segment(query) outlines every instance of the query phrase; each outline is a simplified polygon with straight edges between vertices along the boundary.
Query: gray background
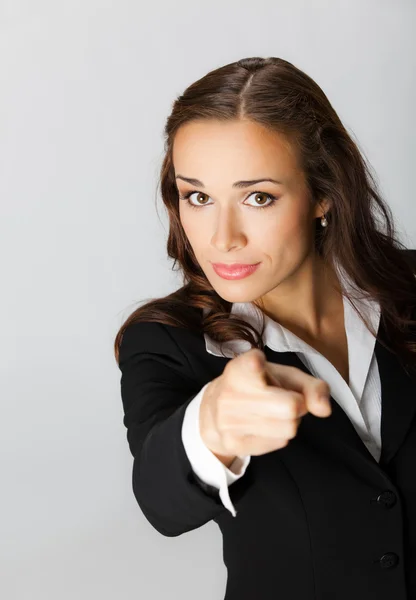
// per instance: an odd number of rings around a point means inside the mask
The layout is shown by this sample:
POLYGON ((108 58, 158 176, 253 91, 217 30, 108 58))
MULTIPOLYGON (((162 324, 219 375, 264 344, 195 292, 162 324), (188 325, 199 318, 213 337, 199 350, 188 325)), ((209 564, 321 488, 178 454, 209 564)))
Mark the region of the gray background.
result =
POLYGON ((132 458, 126 441, 119 387, 120 374, 112 353, 113 338, 122 322, 142 300, 167 294, 181 283, 166 255, 167 219, 159 199, 156 207, 156 183, 163 150, 162 130, 173 100, 186 86, 212 69, 247 56, 279 56, 294 63, 318 82, 376 171, 382 191, 393 210, 402 242, 416 248, 416 215, 414 189, 415 151, 415 3, 411 1, 269 1, 151 2, 80 0, 0 1, 0 6, 0 124, 1 390, 0 596, 9 600, 81 600, 121 598, 203 600, 223 598, 226 578, 220 533, 214 522, 177 538, 164 538, 151 527, 136 504, 131 487, 132 458))

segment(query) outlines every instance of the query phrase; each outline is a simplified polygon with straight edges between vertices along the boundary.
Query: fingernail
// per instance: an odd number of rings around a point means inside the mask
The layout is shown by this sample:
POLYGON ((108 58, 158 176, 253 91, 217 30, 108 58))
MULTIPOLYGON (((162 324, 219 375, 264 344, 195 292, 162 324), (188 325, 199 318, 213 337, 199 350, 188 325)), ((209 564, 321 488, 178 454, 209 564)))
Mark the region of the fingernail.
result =
POLYGON ((331 407, 330 400, 328 396, 322 395, 318 397, 319 404, 328 408, 329 410, 331 407))
POLYGON ((329 399, 329 396, 324 394, 323 394, 318 396, 318 401, 322 403, 328 403, 329 399))
POLYGON ((332 409, 330 401, 328 396, 320 396, 318 397, 319 405, 324 411, 330 413, 331 413, 332 409))

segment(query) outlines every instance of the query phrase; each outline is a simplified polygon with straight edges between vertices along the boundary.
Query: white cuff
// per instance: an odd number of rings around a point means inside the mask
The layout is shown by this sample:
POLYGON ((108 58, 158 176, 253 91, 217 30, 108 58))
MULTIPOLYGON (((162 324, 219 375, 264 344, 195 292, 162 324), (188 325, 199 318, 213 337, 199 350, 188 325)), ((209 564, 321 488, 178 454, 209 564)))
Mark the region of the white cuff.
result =
POLYGON ((218 488, 220 497, 224 505, 235 517, 237 513, 230 499, 228 486, 243 476, 252 456, 238 456, 228 468, 213 454, 205 444, 200 434, 199 419, 200 406, 204 392, 209 382, 208 382, 193 399, 188 405, 184 415, 182 430, 182 439, 185 450, 193 470, 199 478, 208 484, 218 488))

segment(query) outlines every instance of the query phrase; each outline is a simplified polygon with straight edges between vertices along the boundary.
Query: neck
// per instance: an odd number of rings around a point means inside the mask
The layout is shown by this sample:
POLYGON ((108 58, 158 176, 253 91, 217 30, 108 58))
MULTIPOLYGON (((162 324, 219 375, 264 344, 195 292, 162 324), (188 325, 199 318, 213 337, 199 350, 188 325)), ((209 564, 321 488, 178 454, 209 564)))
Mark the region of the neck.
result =
POLYGON ((254 302, 265 314, 288 329, 294 332, 310 338, 319 338, 323 336, 328 328, 340 315, 343 310, 341 287, 337 274, 333 266, 326 263, 317 255, 313 255, 305 260, 297 270, 270 292, 254 302))

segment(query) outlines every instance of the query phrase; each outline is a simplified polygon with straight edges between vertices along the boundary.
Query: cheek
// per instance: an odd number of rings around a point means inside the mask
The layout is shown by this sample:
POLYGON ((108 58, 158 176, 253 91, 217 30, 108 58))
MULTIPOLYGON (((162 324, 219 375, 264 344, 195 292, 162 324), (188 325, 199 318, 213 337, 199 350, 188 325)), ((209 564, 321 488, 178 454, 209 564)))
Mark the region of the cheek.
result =
POLYGON ((302 221, 300 215, 296 215, 292 213, 285 215, 281 214, 262 219, 261 222, 258 220, 252 223, 252 235, 257 237, 260 240, 285 240, 295 232, 302 229, 302 221))
POLYGON ((179 218, 183 229, 185 233, 188 238, 193 235, 192 234, 192 221, 189 217, 186 210, 185 212, 181 207, 181 203, 180 202, 179 209, 179 218))
POLYGON ((198 247, 202 242, 204 238, 203 227, 201 221, 201 219, 193 218, 189 211, 184 210, 179 212, 182 227, 189 242, 196 255, 197 253, 198 247))
POLYGON ((284 215, 283 213, 264 221, 261 227, 253 227, 251 234, 253 240, 257 240, 260 247, 269 254, 279 254, 287 248, 302 248, 309 243, 309 227, 307 217, 303 212, 288 211, 284 215))

